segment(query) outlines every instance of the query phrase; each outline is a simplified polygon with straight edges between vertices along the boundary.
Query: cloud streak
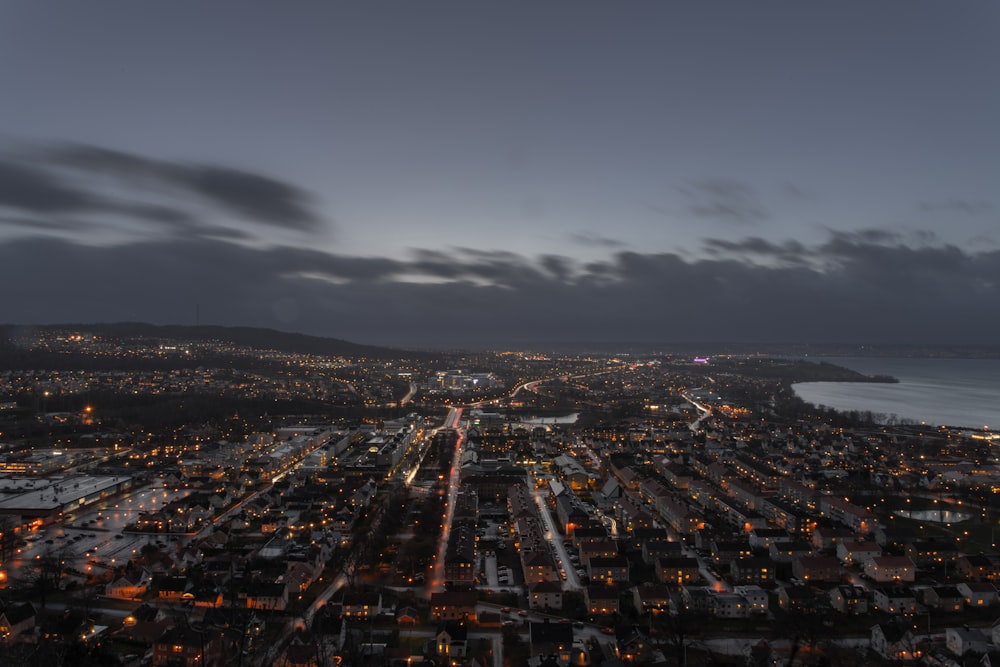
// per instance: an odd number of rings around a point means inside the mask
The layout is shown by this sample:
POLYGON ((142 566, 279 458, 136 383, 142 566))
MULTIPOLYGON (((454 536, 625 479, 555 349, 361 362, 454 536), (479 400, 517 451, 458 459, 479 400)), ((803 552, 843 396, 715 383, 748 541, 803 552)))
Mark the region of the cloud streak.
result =
MULTIPOLYGON (((586 263, 551 251, 536 257, 479 247, 412 248, 404 257, 358 257, 301 245, 260 244, 266 231, 316 232, 323 224, 310 193, 266 175, 221 166, 161 160, 79 144, 59 144, 22 151, 18 160, 0 160, 0 266, 0 280, 19 287, 5 297, 4 317, 12 324, 138 320, 159 323, 201 323, 266 326, 369 343, 460 346, 599 341, 663 342, 680 341, 938 343, 992 342, 1000 322, 1000 309, 983 307, 1000 301, 1000 252, 970 251, 944 244, 930 231, 896 232, 874 228, 828 232, 822 241, 774 240, 760 235, 704 238, 700 255, 627 250, 619 241, 584 231, 566 236, 567 248, 599 247, 610 254, 586 263), (976 326, 954 326, 975 314, 976 326)), ((711 180, 683 189, 690 212, 699 218, 746 226, 767 220, 770 215, 751 186, 735 181, 711 180)))
POLYGON ((12 323, 37 323, 139 320, 160 323, 201 323, 266 326, 364 342, 401 345, 447 345, 526 344, 539 341, 671 341, 992 343, 1000 314, 983 306, 1000 298, 1000 252, 971 254, 949 246, 908 246, 889 236, 873 243, 871 233, 832 235, 826 242, 807 247, 792 241, 775 245, 754 237, 731 245, 711 243, 718 256, 692 260, 673 253, 620 252, 603 261, 581 264, 561 255, 531 258, 513 253, 463 249, 415 251, 408 259, 350 257, 301 248, 253 248, 216 240, 173 240, 114 247, 86 246, 49 238, 23 239, 0 244, 0 279, 22 286, 5 303, 5 315, 12 323), (767 265, 742 259, 749 252, 775 258, 799 253, 810 261, 767 265), (975 314, 977 327, 954 326, 975 314))
POLYGON ((932 213, 959 213, 970 216, 975 216, 993 213, 997 210, 992 203, 986 201, 957 199, 947 199, 949 200, 931 201, 927 201, 919 203, 919 210, 932 213))
POLYGON ((679 189, 688 201, 688 211, 697 218, 710 219, 723 222, 743 224, 760 223, 770 218, 770 213, 761 201, 757 192, 752 186, 738 181, 722 179, 707 179, 679 189))
POLYGON ((253 238, 247 223, 268 228, 310 233, 320 230, 324 223, 314 209, 314 198, 302 189, 264 174, 223 166, 191 162, 173 162, 82 144, 57 144, 19 149, 18 160, 0 160, 0 213, 21 221, 20 228, 53 229, 67 225, 52 218, 73 216, 75 230, 82 233, 90 229, 117 227, 119 239, 142 237, 156 231, 162 234, 248 240, 253 238), (230 220, 229 225, 214 222, 220 218, 230 220))

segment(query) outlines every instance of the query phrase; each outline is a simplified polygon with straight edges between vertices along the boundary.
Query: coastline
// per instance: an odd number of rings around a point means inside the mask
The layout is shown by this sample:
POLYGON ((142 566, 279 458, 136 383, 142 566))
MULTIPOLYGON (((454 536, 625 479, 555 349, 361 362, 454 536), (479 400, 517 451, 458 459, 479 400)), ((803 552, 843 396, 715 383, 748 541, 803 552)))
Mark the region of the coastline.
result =
POLYGON ((813 405, 828 407, 843 413, 860 412, 880 416, 882 423, 931 424, 966 430, 982 431, 984 426, 993 431, 1000 429, 1000 409, 995 398, 1000 394, 1000 360, 982 359, 836 357, 812 359, 817 362, 837 364, 867 376, 890 375, 897 379, 897 383, 847 382, 838 380, 829 382, 807 382, 796 380, 790 388, 798 398, 813 405))
POLYGON ((864 375, 862 374, 855 378, 849 378, 833 380, 821 379, 812 379, 796 380, 790 385, 818 383, 843 384, 900 384, 900 379, 891 375, 864 375))
POLYGON ((845 414, 858 413, 871 415, 875 422, 884 425, 931 425, 969 431, 997 431, 1000 427, 1000 420, 986 418, 975 419, 971 417, 963 418, 942 409, 938 406, 924 406, 889 395, 870 394, 861 387, 892 387, 897 385, 889 384, 847 382, 803 382, 791 384, 791 389, 799 399, 818 408, 829 408, 845 414))

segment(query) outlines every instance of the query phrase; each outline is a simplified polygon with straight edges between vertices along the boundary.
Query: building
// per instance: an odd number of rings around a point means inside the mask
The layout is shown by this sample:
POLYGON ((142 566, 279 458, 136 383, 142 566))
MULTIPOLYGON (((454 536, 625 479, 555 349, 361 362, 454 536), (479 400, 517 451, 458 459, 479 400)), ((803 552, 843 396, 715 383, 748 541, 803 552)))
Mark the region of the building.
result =
POLYGON ((563 593, 561 584, 553 581, 543 581, 528 585, 528 594, 529 608, 537 610, 561 610, 563 603, 563 593))
POLYGON ((436 636, 436 651, 438 655, 448 659, 464 658, 467 654, 468 644, 468 633, 466 625, 461 622, 447 622, 438 632, 436 636))
POLYGON ((896 662, 908 662, 919 659, 923 655, 918 647, 918 641, 912 630, 902 624, 893 622, 872 625, 870 636, 870 645, 872 650, 884 659, 896 662))
POLYGON ((167 630, 153 645, 152 666, 157 667, 165 667, 177 665, 185 667, 217 667, 222 664, 222 660, 228 646, 224 644, 224 637, 219 631, 199 630, 182 626, 176 626, 167 630))
POLYGON ((881 556, 867 560, 864 565, 864 574, 872 580, 877 583, 907 582, 911 583, 915 581, 916 567, 912 560, 904 556, 881 556))
POLYGON ((620 589, 617 585, 595 584, 591 584, 586 587, 585 591, 586 605, 591 616, 606 616, 620 612, 620 589))
POLYGON ((870 599, 868 591, 861 586, 851 585, 843 585, 832 588, 829 592, 830 602, 832 608, 841 613, 851 615, 858 615, 867 614, 870 609, 870 599))
POLYGON ((477 618, 476 614, 477 596, 474 591, 448 591, 431 594, 431 617, 435 620, 460 620, 475 622, 477 618))

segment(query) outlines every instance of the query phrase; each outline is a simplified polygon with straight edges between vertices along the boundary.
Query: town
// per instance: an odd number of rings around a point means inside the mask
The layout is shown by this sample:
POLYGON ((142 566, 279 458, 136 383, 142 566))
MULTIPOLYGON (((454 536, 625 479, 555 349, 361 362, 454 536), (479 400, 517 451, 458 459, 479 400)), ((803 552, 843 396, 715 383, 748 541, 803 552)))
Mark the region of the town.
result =
POLYGON ((259 666, 405 665, 573 667, 638 664, 691 665, 1000 664, 1000 556, 995 541, 1000 515, 998 440, 988 430, 898 422, 883 415, 843 413, 799 401, 790 385, 813 380, 888 382, 831 365, 778 356, 722 353, 564 354, 521 351, 430 353, 359 347, 332 353, 290 344, 256 345, 231 337, 50 327, 18 332, 0 353, 0 664, 259 666))

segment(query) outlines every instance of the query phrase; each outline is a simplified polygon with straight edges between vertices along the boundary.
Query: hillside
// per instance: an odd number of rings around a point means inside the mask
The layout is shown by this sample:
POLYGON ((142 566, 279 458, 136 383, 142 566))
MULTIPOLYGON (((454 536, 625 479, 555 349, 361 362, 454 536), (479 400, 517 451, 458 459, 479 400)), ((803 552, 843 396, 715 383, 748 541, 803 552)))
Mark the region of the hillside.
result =
POLYGON ((157 339, 175 341, 220 341, 243 347, 274 350, 291 353, 378 359, 426 358, 432 354, 359 344, 334 338, 326 338, 261 328, 243 327, 163 325, 130 322, 120 323, 32 325, 0 325, 0 348, 23 348, 17 341, 32 331, 75 331, 91 333, 105 339, 157 339))

